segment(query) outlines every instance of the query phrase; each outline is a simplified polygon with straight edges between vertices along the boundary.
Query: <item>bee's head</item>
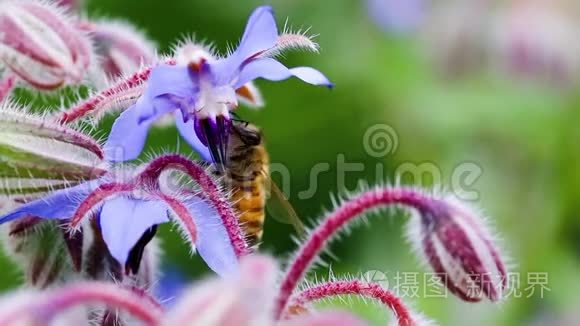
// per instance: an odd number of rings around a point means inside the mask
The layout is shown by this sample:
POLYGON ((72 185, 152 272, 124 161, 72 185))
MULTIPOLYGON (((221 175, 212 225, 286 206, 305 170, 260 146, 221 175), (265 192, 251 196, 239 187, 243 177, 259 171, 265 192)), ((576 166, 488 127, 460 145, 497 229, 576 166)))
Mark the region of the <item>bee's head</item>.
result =
POLYGON ((262 142, 262 134, 260 130, 254 125, 245 122, 233 123, 232 131, 234 138, 238 138, 241 143, 247 146, 259 146, 262 142))

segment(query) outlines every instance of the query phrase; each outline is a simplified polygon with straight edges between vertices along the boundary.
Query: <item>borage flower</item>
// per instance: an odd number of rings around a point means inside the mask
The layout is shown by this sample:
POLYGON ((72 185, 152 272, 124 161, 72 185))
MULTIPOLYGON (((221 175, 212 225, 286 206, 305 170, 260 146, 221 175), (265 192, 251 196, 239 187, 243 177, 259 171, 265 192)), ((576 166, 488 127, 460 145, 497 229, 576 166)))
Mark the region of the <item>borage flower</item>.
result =
POLYGON ((226 58, 217 58, 201 46, 187 45, 180 48, 176 56, 176 66, 162 64, 153 68, 149 77, 146 89, 135 105, 126 110, 115 122, 106 147, 115 152, 122 148, 123 158, 116 155, 110 159, 117 161, 135 159, 142 150, 149 127, 159 117, 168 113, 174 112, 178 129, 183 137, 206 158, 211 157, 220 167, 225 161, 225 155, 231 120, 229 111, 237 107, 239 97, 255 104, 259 97, 251 83, 255 79, 262 78, 274 81, 279 81, 294 76, 310 84, 332 87, 330 82, 321 72, 309 67, 288 68, 272 57, 289 48, 304 48, 316 51, 318 47, 309 38, 299 34, 279 34, 271 7, 264 6, 256 9, 250 17, 238 48, 226 58))
POLYGON ((53 219, 70 220, 70 225, 73 229, 77 228, 84 219, 95 216, 103 239, 110 253, 125 269, 126 274, 137 274, 143 249, 155 234, 157 225, 173 220, 178 223, 193 250, 197 250, 210 268, 220 275, 225 275, 236 271, 238 257, 245 253, 246 247, 235 216, 217 186, 205 172, 204 168, 182 157, 168 155, 154 160, 139 174, 132 172, 127 180, 117 181, 123 174, 116 173, 72 187, 52 192, 43 198, 22 205, 0 219, 0 224, 33 216, 45 219, 53 219), (177 193, 162 191, 159 185, 159 175, 168 168, 179 168, 186 171, 199 185, 203 193, 197 194, 182 189, 177 193))

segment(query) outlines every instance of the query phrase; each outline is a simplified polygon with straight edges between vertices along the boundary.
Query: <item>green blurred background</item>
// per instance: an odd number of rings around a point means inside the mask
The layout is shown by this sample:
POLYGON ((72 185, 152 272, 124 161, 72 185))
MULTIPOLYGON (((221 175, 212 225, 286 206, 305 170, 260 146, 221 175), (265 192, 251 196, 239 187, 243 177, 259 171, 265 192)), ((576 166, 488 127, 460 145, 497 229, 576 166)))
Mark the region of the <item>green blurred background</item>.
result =
MULTIPOLYGON (((337 86, 332 91, 307 85, 296 80, 276 83, 257 81, 267 103, 262 111, 239 109, 240 116, 263 128, 273 163, 284 165, 290 172, 290 200, 304 221, 314 221, 333 206, 330 195, 357 190, 361 181, 372 185, 395 179, 395 169, 405 163, 418 164, 429 163, 440 168, 443 186, 449 186, 454 169, 466 162, 474 162, 481 170, 481 176, 467 189, 478 192, 476 203, 491 217, 504 242, 504 247, 513 260, 513 270, 521 275, 522 298, 510 297, 501 304, 468 304, 453 298, 423 298, 423 281, 419 276, 419 298, 405 298, 415 303, 416 309, 443 325, 517 325, 566 324, 580 321, 580 281, 580 220, 577 215, 580 207, 579 139, 580 106, 575 92, 499 78, 482 72, 459 80, 446 80, 439 75, 430 63, 422 43, 407 34, 387 33, 369 19, 364 1, 344 0, 323 1, 271 0, 281 27, 287 16, 294 27, 310 27, 321 47, 321 54, 291 53, 283 60, 288 66, 307 65, 321 69, 337 86), (364 133, 375 125, 388 125, 395 131, 397 146, 382 158, 369 155, 364 146, 364 133), (526 275, 531 272, 547 273, 549 291, 528 298, 526 275), (310 187, 310 172, 321 163, 328 163, 329 169, 318 176, 316 192, 311 198, 303 199, 297 195, 310 187), (340 157, 351 163, 362 163, 364 170, 347 173, 344 186, 339 183, 340 157)), ((159 44, 160 52, 167 52, 181 36, 195 34, 200 39, 212 40, 221 51, 238 41, 250 11, 264 1, 124 0, 87 0, 88 15, 122 18, 137 25, 159 44)), ((402 214, 385 213, 370 218, 369 226, 358 227, 331 247, 338 260, 327 258, 336 276, 376 271, 386 273, 392 287, 396 272, 423 272, 404 237, 406 217, 402 214)), ((167 228, 163 230, 164 264, 180 270, 194 280, 208 271, 197 257, 191 258, 177 235, 167 228)), ((296 247, 291 239, 292 228, 269 219, 266 225, 262 250, 285 258, 296 247)), ((175 148, 176 130, 154 130, 149 137, 150 152, 175 148)), ((354 309, 377 324, 383 324, 388 315, 378 306, 366 307, 354 300, 354 309)), ((7 268, 0 273, 3 288, 17 285, 18 275, 7 268)), ((434 178, 402 180, 429 187, 434 178)), ((324 278, 329 273, 322 267, 316 273, 324 278)))

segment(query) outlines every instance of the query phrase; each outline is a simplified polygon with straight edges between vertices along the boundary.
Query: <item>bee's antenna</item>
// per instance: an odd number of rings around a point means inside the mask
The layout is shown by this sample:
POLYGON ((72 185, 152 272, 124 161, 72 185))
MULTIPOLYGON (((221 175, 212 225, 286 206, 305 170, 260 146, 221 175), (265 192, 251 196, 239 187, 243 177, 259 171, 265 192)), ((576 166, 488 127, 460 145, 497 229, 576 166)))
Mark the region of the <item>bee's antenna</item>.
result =
POLYGON ((232 121, 244 123, 245 123, 247 127, 247 125, 249 122, 241 118, 238 113, 232 111, 232 112, 229 113, 233 116, 232 121))
POLYGON ((237 113, 233 112, 231 112, 232 116, 233 116, 232 121, 239 123, 245 124, 244 125, 244 127, 249 127, 247 126, 251 123, 250 122, 246 120, 241 118, 237 113))

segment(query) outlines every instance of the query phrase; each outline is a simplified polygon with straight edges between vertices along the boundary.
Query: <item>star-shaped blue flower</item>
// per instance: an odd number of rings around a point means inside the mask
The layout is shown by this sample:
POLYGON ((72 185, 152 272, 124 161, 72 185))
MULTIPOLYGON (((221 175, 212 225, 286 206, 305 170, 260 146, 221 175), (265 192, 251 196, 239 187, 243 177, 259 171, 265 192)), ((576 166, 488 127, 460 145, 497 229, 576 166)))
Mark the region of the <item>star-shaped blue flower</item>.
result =
POLYGON ((273 57, 285 49, 305 46, 303 40, 311 41, 300 34, 288 35, 279 35, 272 9, 266 5, 256 9, 250 17, 239 46, 235 51, 225 58, 216 58, 200 46, 185 48, 178 57, 176 65, 163 64, 153 68, 149 77, 145 91, 135 104, 121 114, 114 124, 106 146, 111 161, 122 161, 134 159, 141 153, 147 136, 148 130, 152 123, 165 114, 173 113, 180 133, 187 142, 207 160, 212 160, 221 168, 225 162, 225 156, 231 124, 230 111, 238 106, 238 96, 248 95, 251 91, 250 82, 259 78, 275 81, 283 80, 293 76, 311 84, 332 87, 332 83, 320 72, 310 67, 287 68, 273 57))
MULTIPOLYGON (((99 224, 103 238, 111 255, 123 266, 127 266, 130 252, 145 233, 153 227, 163 223, 169 222, 169 216, 174 213, 168 203, 160 198, 149 196, 145 198, 136 198, 129 192, 107 198, 97 211, 99 224)), ((236 271, 238 260, 221 219, 216 210, 199 197, 192 196, 182 201, 194 221, 197 232, 195 243, 196 250, 206 262, 210 268, 220 275, 225 275, 236 271)), ((0 224, 29 216, 33 216, 45 219, 70 219, 77 211, 83 201, 105 182, 101 180, 94 180, 69 188, 55 191, 40 199, 24 204, 8 214, 0 218, 0 224)))

